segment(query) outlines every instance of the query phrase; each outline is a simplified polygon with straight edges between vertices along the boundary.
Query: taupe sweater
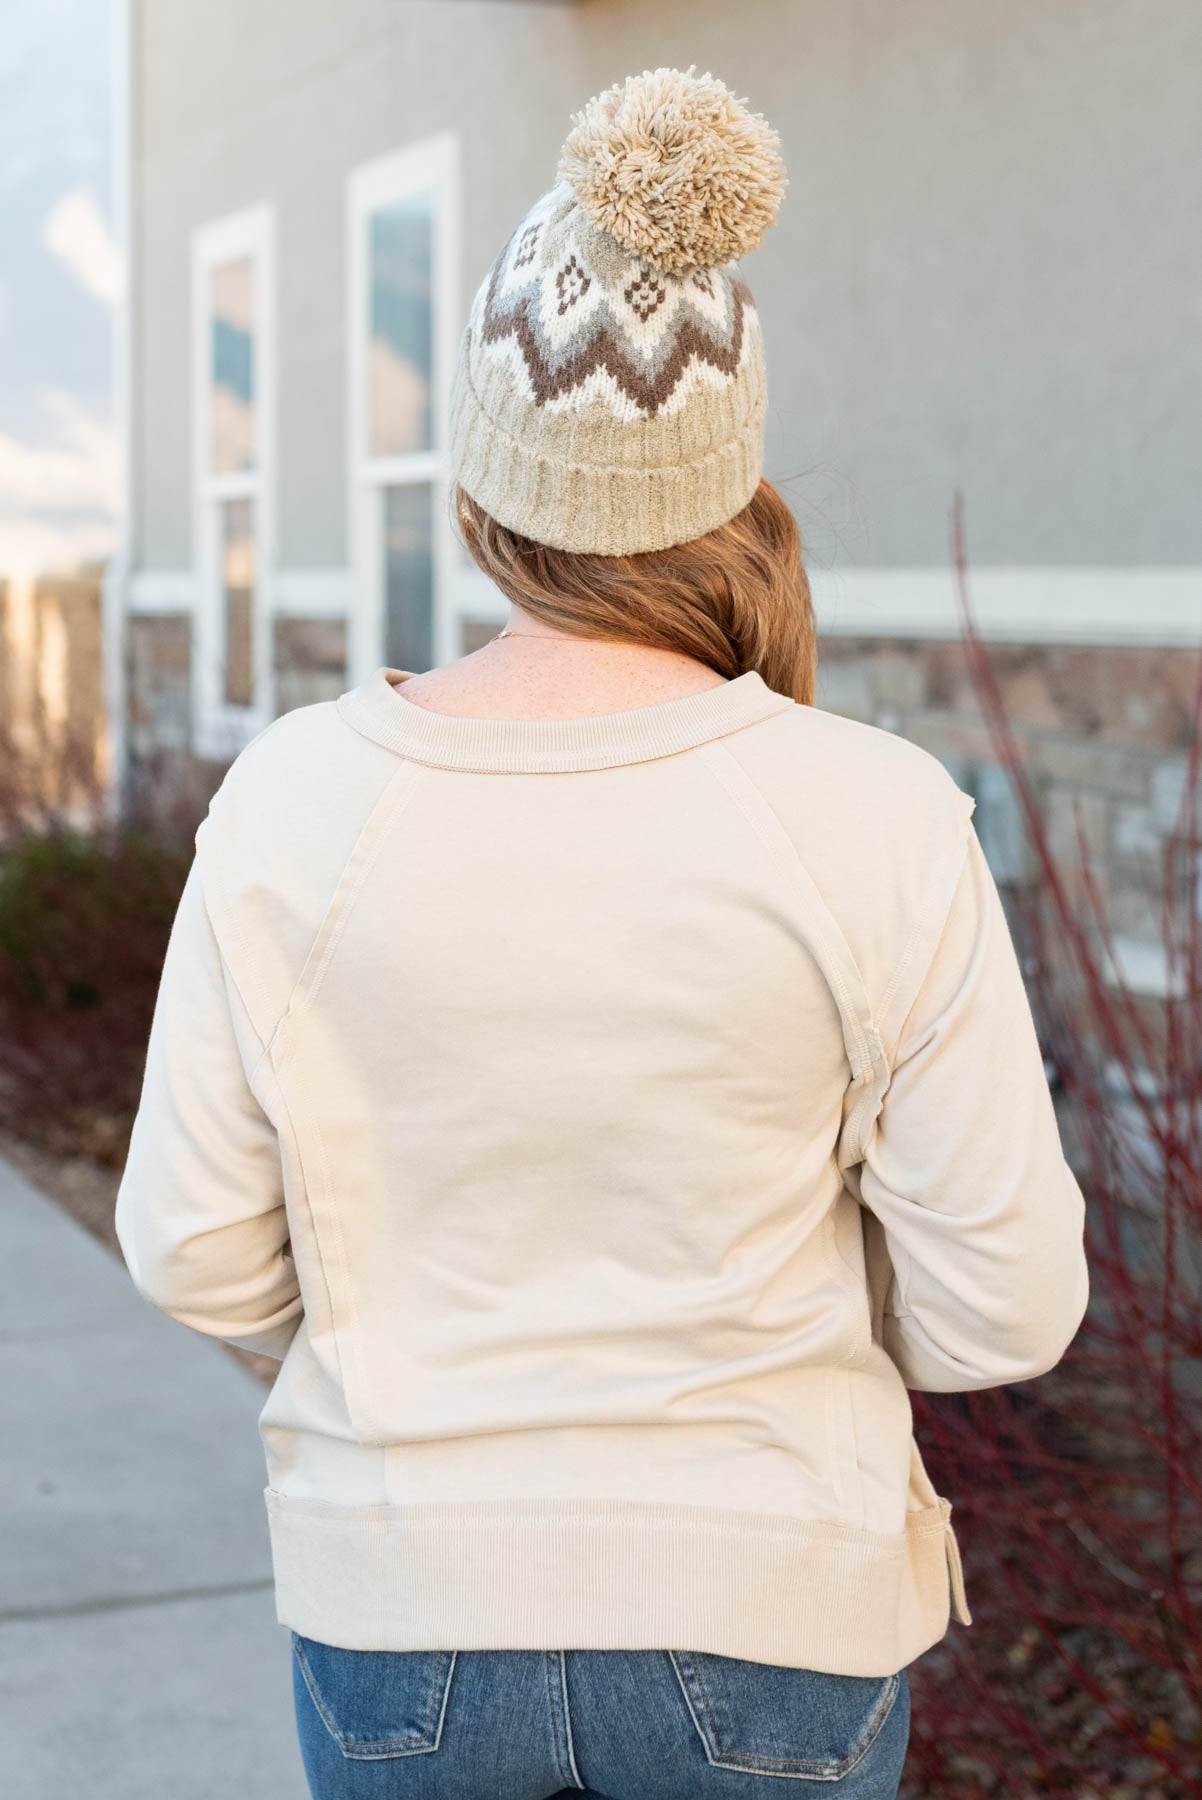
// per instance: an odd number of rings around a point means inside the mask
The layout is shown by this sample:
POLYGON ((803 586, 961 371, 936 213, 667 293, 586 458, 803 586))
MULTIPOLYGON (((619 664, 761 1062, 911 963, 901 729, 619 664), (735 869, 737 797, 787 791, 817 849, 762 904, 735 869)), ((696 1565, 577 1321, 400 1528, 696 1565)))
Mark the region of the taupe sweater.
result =
POLYGON ((1062 1356, 1087 1303, 1082 1194, 1065 1160, 1015 947, 963 793, 936 759, 903 739, 779 696, 755 673, 674 701, 591 718, 485 722, 430 713, 396 691, 407 673, 383 668, 342 698, 284 714, 239 755, 209 807, 168 947, 118 1214, 120 1242, 138 1288, 185 1325, 283 1359, 261 1417, 279 1620, 310 1637, 351 1648, 685 1648, 864 1676, 896 1671, 967 1615, 949 1514, 914 1449, 907 1389, 966 1390, 1037 1376, 1062 1356))

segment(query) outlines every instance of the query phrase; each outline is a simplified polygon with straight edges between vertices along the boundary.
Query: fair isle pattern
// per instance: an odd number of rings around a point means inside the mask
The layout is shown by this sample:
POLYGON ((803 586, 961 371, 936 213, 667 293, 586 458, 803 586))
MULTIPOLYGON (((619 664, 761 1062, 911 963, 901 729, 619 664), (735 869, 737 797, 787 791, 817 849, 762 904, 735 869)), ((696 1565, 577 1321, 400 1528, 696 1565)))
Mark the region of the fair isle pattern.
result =
POLYGON ((511 342, 519 352, 535 405, 557 407, 607 399, 620 417, 653 416, 685 401, 697 385, 732 379, 740 367, 746 335, 754 326, 754 302, 745 281, 729 270, 699 270, 677 278, 626 252, 616 255, 575 205, 569 189, 559 186, 542 199, 514 231, 491 270, 477 301, 480 343, 504 355, 511 342))
POLYGON ((736 264, 671 275, 597 226, 561 180, 530 208, 477 288, 456 360, 450 398, 450 459, 454 478, 497 522, 538 542, 575 552, 620 555, 657 550, 698 538, 734 517, 753 497, 762 473, 766 377, 759 313, 736 264))

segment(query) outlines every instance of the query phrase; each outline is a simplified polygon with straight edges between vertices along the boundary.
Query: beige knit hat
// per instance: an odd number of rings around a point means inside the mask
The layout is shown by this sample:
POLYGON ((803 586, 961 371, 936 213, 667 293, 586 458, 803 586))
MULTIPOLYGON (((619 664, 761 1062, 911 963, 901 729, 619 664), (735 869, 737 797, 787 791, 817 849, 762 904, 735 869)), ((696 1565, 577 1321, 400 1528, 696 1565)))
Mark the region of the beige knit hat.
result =
POLYGON ((734 517, 753 497, 762 473, 766 381, 762 336, 754 301, 733 260, 755 248, 776 215, 787 181, 776 132, 712 76, 691 68, 647 70, 595 96, 573 119, 551 189, 538 200, 513 232, 476 294, 461 342, 451 390, 450 431, 453 473, 467 493, 502 525, 558 549, 618 555, 660 549, 694 539, 734 517))

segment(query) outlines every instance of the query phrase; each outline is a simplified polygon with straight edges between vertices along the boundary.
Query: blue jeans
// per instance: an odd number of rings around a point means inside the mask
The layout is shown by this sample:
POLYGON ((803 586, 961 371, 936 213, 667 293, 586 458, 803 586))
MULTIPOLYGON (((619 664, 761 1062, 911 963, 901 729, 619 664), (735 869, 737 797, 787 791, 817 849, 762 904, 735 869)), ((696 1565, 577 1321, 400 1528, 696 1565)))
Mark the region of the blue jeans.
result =
POLYGON ((829 1795, 837 1784, 841 1800, 895 1800, 908 1742, 910 1705, 907 1671, 874 1679, 826 1674, 690 1651, 362 1651, 333 1648, 293 1633, 293 1685, 301 1750, 313 1800, 566 1800, 581 1793, 595 1800, 767 1800, 791 1792, 829 1795))

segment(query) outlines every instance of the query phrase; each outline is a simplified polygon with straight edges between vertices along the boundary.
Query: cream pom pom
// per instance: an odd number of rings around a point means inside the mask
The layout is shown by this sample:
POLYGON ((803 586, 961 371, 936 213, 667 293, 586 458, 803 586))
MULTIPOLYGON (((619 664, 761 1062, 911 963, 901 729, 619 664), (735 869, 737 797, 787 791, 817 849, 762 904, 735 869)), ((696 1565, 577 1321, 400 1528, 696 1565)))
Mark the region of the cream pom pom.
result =
POLYGON ((583 210, 597 226, 666 272, 679 275, 698 269, 721 267, 754 249, 776 216, 787 182, 778 133, 709 72, 698 77, 692 64, 687 71, 670 68, 647 70, 603 91, 572 117, 573 127, 562 149, 557 176, 571 185, 583 210))

